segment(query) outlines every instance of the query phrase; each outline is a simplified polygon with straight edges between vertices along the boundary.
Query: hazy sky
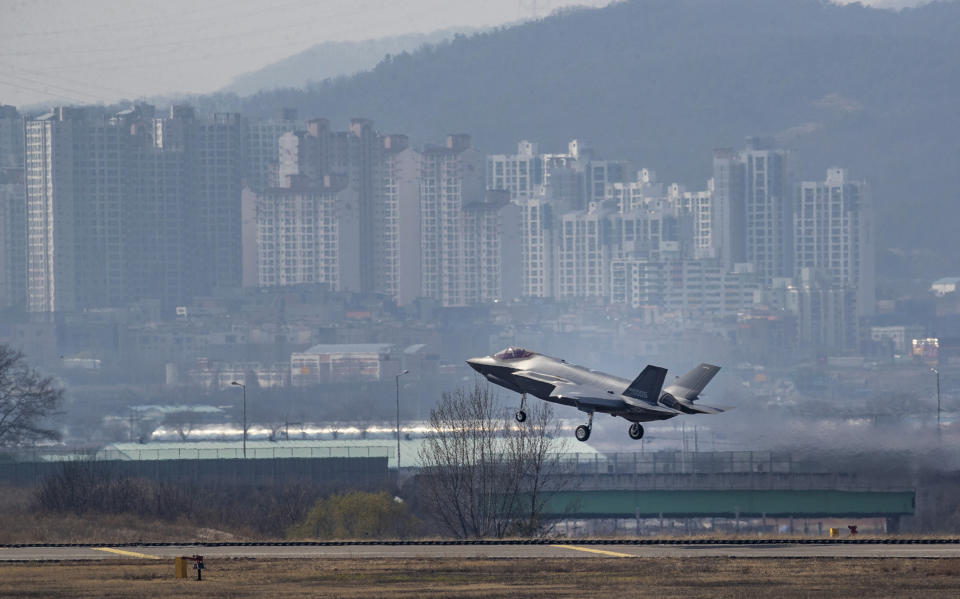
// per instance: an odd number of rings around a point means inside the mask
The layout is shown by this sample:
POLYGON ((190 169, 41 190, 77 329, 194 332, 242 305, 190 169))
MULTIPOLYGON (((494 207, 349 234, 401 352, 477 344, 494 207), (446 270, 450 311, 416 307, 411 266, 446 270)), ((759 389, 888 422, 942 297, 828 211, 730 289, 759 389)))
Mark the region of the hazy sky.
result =
MULTIPOLYGON (((100 103, 166 93, 212 91, 223 87, 236 75, 276 61, 324 41, 359 40, 460 26, 491 26, 524 19, 568 5, 602 6, 611 0, 138 0, 0 0, 0 104, 100 103)), ((872 0, 863 2, 882 8, 916 4, 919 0, 872 0)))

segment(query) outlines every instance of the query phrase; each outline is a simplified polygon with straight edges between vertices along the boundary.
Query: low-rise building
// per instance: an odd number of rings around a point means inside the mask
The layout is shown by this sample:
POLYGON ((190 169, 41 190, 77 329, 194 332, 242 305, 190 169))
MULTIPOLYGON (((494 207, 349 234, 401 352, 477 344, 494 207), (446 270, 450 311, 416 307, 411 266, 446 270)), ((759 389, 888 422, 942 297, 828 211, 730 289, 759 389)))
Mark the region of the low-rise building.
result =
POLYGON ((290 363, 290 379, 293 386, 305 386, 337 382, 352 382, 375 381, 394 376, 400 372, 400 361, 394 354, 393 344, 373 343, 371 344, 318 344, 302 352, 292 353, 290 363))

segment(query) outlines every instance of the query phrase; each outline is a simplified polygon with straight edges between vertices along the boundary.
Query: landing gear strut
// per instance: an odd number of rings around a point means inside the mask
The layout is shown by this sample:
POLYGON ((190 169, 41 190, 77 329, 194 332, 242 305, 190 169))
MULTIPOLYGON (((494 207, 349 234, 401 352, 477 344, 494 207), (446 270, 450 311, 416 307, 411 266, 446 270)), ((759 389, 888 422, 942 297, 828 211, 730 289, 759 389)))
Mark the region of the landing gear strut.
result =
POLYGON ((592 430, 593 412, 589 412, 589 416, 587 425, 581 425, 576 428, 575 432, 575 436, 578 441, 585 442, 589 439, 592 430))
POLYGON ((642 439, 644 434, 644 430, 643 426, 638 423, 633 423, 629 428, 628 432, 631 439, 637 440, 642 439))
POLYGON ((522 423, 527 419, 527 415, 525 411, 525 404, 526 394, 521 392, 521 404, 520 409, 515 414, 515 418, 518 423, 522 423))

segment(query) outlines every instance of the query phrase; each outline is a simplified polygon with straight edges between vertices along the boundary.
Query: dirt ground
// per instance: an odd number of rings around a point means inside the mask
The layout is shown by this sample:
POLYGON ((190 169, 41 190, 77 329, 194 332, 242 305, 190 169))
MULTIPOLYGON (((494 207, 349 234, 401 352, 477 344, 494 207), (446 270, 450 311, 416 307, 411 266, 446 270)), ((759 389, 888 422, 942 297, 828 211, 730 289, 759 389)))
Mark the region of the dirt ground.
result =
POLYGON ((960 559, 756 559, 710 558, 691 560, 596 558, 575 559, 295 559, 273 560, 243 559, 216 560, 209 563, 202 582, 174 579, 173 562, 127 560, 84 562, 20 563, 0 564, 0 597, 288 597, 299 596, 361 598, 378 597, 463 597, 490 598, 531 597, 712 597, 748 598, 753 597, 936 597, 960 595, 960 559))

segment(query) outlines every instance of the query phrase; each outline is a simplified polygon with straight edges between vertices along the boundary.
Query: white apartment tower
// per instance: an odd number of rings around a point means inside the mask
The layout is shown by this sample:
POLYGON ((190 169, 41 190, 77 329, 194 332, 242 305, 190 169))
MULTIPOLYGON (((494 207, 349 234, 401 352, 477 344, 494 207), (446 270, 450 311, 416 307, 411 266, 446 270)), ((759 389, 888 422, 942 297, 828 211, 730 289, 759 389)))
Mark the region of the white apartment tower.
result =
POLYGON ((557 277, 558 281, 557 298, 606 298, 609 294, 610 248, 607 242, 610 211, 594 204, 590 210, 573 212, 563 215, 560 220, 558 263, 557 277))
POLYGON ((836 288, 851 288, 856 290, 858 316, 871 316, 875 311, 874 244, 872 207, 866 183, 852 180, 845 168, 829 168, 824 181, 806 181, 799 184, 795 195, 793 217, 794 268, 797 273, 803 268, 818 269, 828 274, 830 286, 836 288))
POLYGON ((501 269, 499 237, 502 233, 502 224, 498 209, 505 205, 503 194, 486 195, 483 156, 470 146, 470 137, 464 134, 449 135, 445 147, 428 147, 421 154, 420 202, 421 266, 422 295, 438 300, 443 306, 462 306, 499 299, 501 292, 499 285, 501 269))
POLYGON ((255 202, 256 220, 256 268, 259 286, 267 287, 306 284, 325 284, 335 291, 359 291, 359 214, 356 192, 347 188, 344 178, 336 179, 328 175, 318 184, 304 177, 294 176, 289 178, 289 187, 271 188, 254 193, 249 190, 245 191, 245 200, 255 202))
POLYGON ((52 113, 27 121, 25 126, 28 255, 27 260, 27 309, 32 312, 72 311, 82 307, 117 305, 123 290, 123 256, 121 220, 121 160, 125 155, 121 146, 119 127, 102 119, 85 119, 82 111, 59 107, 52 113))
POLYGON ((420 262, 420 193, 421 155, 410 147, 405 135, 390 135, 384 137, 384 162, 380 172, 382 194, 377 213, 380 224, 380 257, 377 261, 375 272, 378 291, 392 296, 399 305, 408 304, 420 296, 421 267, 420 262))
POLYGON ((494 190, 504 190, 510 192, 511 200, 516 201, 526 200, 534 196, 538 188, 543 182, 543 159, 538 153, 538 144, 521 139, 518 145, 517 155, 488 155, 487 160, 487 188, 494 190))

